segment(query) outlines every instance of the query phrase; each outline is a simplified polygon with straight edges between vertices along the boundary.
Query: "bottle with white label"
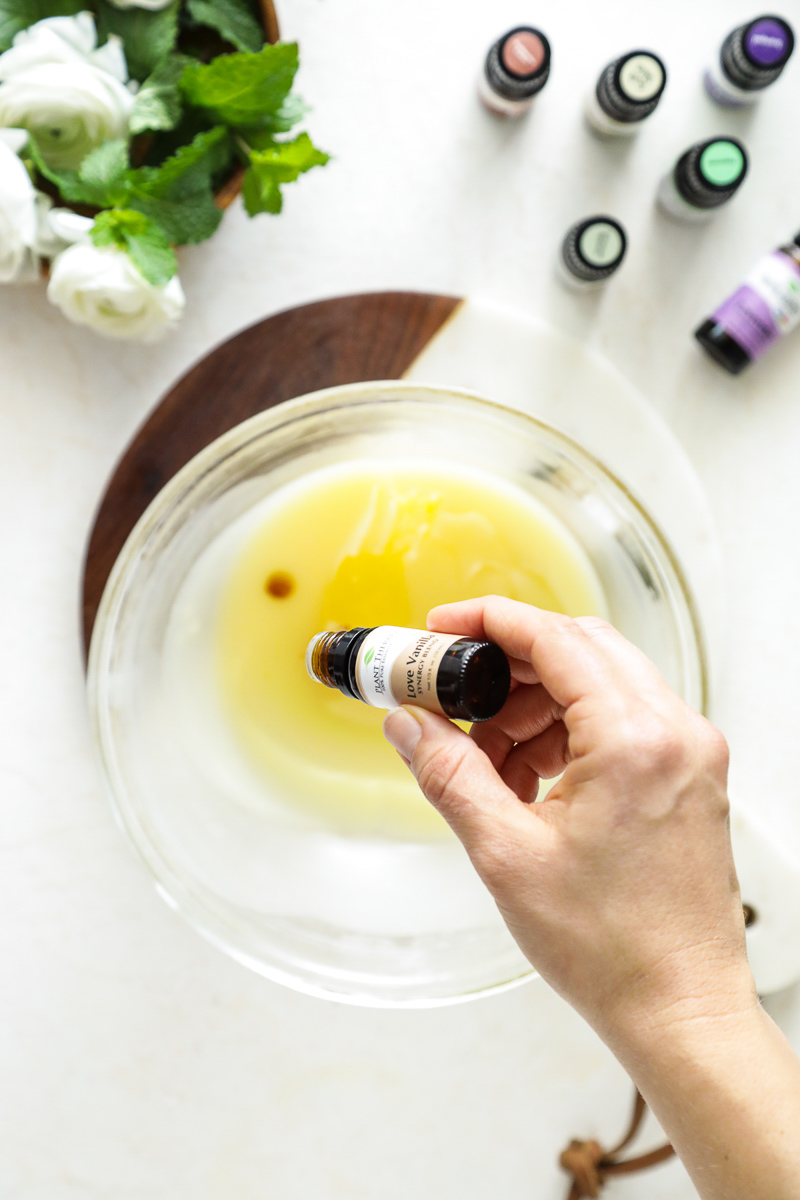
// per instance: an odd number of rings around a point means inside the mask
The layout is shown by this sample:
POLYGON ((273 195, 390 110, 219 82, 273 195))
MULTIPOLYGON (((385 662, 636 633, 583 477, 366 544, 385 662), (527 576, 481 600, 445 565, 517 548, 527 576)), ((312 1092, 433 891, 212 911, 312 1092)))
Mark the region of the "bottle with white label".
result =
POLYGON ((377 708, 390 709, 406 704, 416 705, 453 719, 475 722, 488 720, 499 712, 509 695, 511 679, 508 659, 496 644, 483 640, 392 626, 381 626, 320 633, 311 638, 306 654, 306 668, 312 679, 377 708))
POLYGON ((657 201, 661 209, 676 220, 687 222, 700 222, 708 220, 718 209, 732 198, 744 180, 748 170, 748 157, 744 145, 735 137, 717 137, 693 145, 679 157, 673 168, 662 179, 657 192, 657 201))
POLYGON ((608 136, 631 136, 641 127, 641 123, 654 112, 666 86, 667 74, 663 61, 651 51, 635 50, 608 64, 601 73, 594 88, 588 94, 585 105, 585 114, 590 127, 598 133, 608 136))
POLYGON ((780 76, 794 49, 794 36, 791 26, 783 18, 772 15, 764 15, 734 29, 724 40, 717 56, 705 74, 704 83, 708 95, 721 106, 735 108, 753 104, 770 85, 780 76))
POLYGON ((599 289, 620 266, 626 253, 627 239, 623 226, 614 218, 604 215, 596 215, 577 222, 568 230, 561 244, 556 262, 557 275, 564 284, 572 290, 589 291, 599 289))
POLYGON ((784 335, 800 324, 800 232, 792 243, 783 246, 759 260, 737 290, 723 302, 695 332, 695 336, 707 353, 732 374, 738 374, 760 357, 784 335))

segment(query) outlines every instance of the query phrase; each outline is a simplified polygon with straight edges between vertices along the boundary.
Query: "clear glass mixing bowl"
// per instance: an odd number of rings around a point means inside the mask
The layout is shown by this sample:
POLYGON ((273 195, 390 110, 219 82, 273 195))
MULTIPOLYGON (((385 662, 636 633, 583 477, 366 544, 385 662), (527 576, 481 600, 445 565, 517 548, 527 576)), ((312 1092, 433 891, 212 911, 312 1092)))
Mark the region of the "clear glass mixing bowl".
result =
MULTIPOLYGON (((189 570, 222 529, 277 488, 323 466, 364 459, 407 460, 425 446, 427 457, 492 472, 538 498, 572 531, 587 552, 605 590, 611 621, 654 660, 673 688, 697 709, 705 709, 707 672, 696 608, 674 554, 639 503, 603 465, 566 437, 540 422, 467 393, 388 381, 331 389, 272 408, 229 432, 198 455, 155 498, 124 545, 106 588, 92 638, 88 683, 93 728, 116 816, 152 874, 163 897, 214 944, 259 973, 307 993, 362 1005, 411 1007, 450 1003, 513 985, 533 975, 453 836, 431 841, 343 833, 319 818, 243 795, 235 772, 215 768, 173 731, 169 696, 165 691, 165 640, 174 603, 189 570)), ((200 715, 195 744, 205 742, 200 715)))

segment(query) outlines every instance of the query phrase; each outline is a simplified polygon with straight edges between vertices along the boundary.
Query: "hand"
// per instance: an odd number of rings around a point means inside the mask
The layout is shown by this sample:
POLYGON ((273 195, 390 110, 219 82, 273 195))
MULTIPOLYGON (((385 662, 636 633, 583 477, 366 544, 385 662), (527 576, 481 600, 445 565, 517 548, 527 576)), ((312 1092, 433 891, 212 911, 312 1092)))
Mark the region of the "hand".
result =
POLYGON ((631 1036, 633 1023, 658 1024, 695 1016, 695 1011, 755 1005, 755 993, 746 957, 742 909, 730 846, 726 786, 728 751, 722 735, 674 694, 648 659, 605 622, 591 617, 572 619, 501 598, 493 597, 433 609, 428 628, 496 641, 510 658, 515 687, 500 715, 465 734, 446 719, 412 707, 392 711, 385 720, 385 735, 410 765, 424 793, 458 834, 520 947, 542 976, 591 1022, 610 1044, 631 1036), (535 805, 540 780, 563 773, 543 802, 535 805))
POLYGON ((794 1200, 798 1196, 796 1139, 800 1121, 800 1061, 758 1003, 746 957, 743 917, 729 839, 726 787, 728 749, 720 733, 676 696, 649 661, 605 622, 592 618, 571 619, 494 597, 436 608, 429 615, 429 629, 495 640, 509 656, 516 686, 499 716, 466 734, 447 720, 420 709, 396 709, 385 718, 386 736, 409 764, 423 791, 459 836, 520 946, 541 975, 585 1016, 619 1057, 659 1119, 704 1200, 794 1200), (544 800, 535 804, 540 779, 562 774, 544 800))

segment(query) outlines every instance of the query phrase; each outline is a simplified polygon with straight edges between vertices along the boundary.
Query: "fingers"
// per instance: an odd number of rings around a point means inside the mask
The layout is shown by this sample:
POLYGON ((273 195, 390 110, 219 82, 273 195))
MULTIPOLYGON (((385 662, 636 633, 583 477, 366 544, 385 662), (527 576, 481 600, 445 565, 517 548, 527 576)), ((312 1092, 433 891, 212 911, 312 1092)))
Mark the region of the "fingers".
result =
POLYGON ((569 749, 569 734, 564 723, 559 721, 537 737, 527 742, 517 744, 507 755, 500 773, 504 782, 519 795, 520 799, 527 800, 521 788, 529 785, 528 774, 534 774, 539 779, 550 779, 562 774, 571 760, 569 749))
POLYGON ((536 676, 559 704, 566 708, 586 696, 603 696, 624 686, 635 689, 639 675, 646 674, 649 684, 657 673, 647 659, 627 643, 618 632, 597 618, 574 619, 500 597, 491 596, 435 608, 428 615, 428 626, 440 632, 458 632, 470 637, 484 637, 499 644, 509 657, 531 663, 536 676))
POLYGON ((471 854, 499 836, 500 830, 520 809, 518 798, 497 774, 489 758, 475 742, 456 726, 445 718, 414 707, 408 706, 390 711, 383 724, 386 738, 409 763, 425 796, 447 821, 471 854))
POLYGON ((497 717, 493 721, 472 726, 470 736, 486 755, 501 778, 526 804, 536 798, 539 778, 549 779, 561 774, 571 762, 569 746, 569 733, 563 721, 557 720, 535 736, 519 742, 496 724, 497 717))
POLYGON ((557 721, 561 721, 564 713, 563 707, 556 702, 542 684, 518 686, 509 697, 500 712, 483 726, 498 727, 515 742, 522 742, 536 737, 557 721))

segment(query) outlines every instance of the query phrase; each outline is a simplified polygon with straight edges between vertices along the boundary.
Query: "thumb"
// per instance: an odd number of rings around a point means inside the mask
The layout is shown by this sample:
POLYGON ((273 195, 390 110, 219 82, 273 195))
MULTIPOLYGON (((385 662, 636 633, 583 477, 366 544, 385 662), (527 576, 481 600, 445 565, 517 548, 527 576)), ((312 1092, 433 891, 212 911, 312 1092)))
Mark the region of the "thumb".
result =
POLYGON ((440 812, 470 853, 499 833, 498 825, 526 807, 498 775, 488 757, 472 739, 457 726, 442 716, 411 706, 404 706, 389 712, 384 721, 384 735, 409 765, 425 797, 440 812))

